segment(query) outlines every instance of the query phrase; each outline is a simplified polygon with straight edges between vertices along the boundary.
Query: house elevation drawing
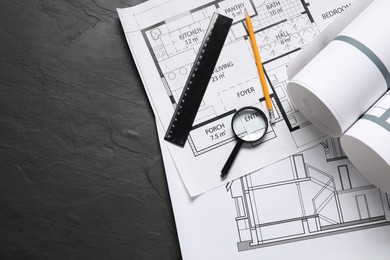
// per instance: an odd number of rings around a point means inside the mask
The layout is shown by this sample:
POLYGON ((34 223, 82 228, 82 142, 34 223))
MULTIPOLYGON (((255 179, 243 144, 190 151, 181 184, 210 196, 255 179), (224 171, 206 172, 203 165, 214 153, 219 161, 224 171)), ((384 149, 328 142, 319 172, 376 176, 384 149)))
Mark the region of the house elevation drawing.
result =
POLYGON ((262 173, 248 175, 229 183, 226 188, 234 202, 236 210, 236 217, 238 240, 237 245, 239 251, 247 250, 306 239, 381 226, 390 224, 390 212, 389 195, 368 182, 352 165, 346 157, 342 150, 338 139, 329 138, 314 148, 292 156, 279 163, 285 164, 284 170, 275 172, 271 169, 262 173), (322 158, 318 156, 313 157, 312 154, 323 154, 322 158))

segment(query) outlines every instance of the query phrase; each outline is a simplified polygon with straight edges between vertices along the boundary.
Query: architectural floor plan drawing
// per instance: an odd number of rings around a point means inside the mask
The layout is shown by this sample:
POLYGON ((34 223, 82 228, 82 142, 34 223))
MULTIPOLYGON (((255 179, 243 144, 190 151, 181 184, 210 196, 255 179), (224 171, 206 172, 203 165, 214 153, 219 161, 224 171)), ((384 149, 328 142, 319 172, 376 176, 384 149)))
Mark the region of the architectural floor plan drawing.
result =
POLYGON ((347 159, 341 149, 338 139, 329 138, 317 146, 305 152, 296 154, 279 163, 285 164, 284 171, 272 171, 272 168, 260 174, 248 175, 229 183, 226 188, 231 195, 237 212, 236 218, 238 235, 239 239, 237 243, 239 251, 307 239, 380 226, 390 224, 390 212, 389 195, 381 191, 360 175, 347 159), (312 157, 312 153, 324 155, 321 157, 312 157))
MULTIPOLYGON (((285 1, 227 0, 223 1, 214 1, 141 30, 151 54, 167 94, 174 108, 180 96, 198 50, 213 13, 217 12, 235 19, 225 46, 224 53, 215 68, 205 97, 198 112, 189 140, 194 156, 198 156, 224 144, 234 141, 232 133, 225 130, 230 123, 232 114, 241 106, 250 105, 263 107, 264 99, 262 94, 256 69, 253 62, 252 52, 247 33, 243 11, 245 7, 251 16, 263 62, 268 79, 272 98, 279 123, 283 122, 288 127, 297 146, 301 146, 312 140, 302 139, 302 134, 293 132, 302 130, 308 123, 294 108, 287 96, 285 88, 287 79, 285 73, 286 66, 297 51, 310 42, 319 32, 304 1, 299 0, 285 1)), ((267 140, 275 139, 278 134, 276 128, 271 126, 267 135, 267 140)))
MULTIPOLYGON (((234 19, 233 23, 211 78, 184 148, 168 144, 171 155, 191 196, 198 195, 222 184, 219 177, 221 169, 234 146, 236 141, 230 126, 233 114, 242 106, 255 106, 266 111, 265 103, 244 18, 244 8, 250 14, 262 60, 277 121, 275 125, 269 125, 267 133, 261 141, 241 150, 237 158, 240 164, 234 163, 225 182, 250 173, 319 143, 324 136, 297 111, 287 94, 286 87, 288 82, 286 69, 290 61, 321 32, 317 22, 324 23, 323 18, 317 10, 312 15, 312 7, 319 6, 319 1, 291 0, 274 1, 270 0, 212 0, 192 1, 168 0, 161 3, 152 1, 136 8, 118 10, 125 34, 142 79, 157 120, 161 122, 164 132, 167 129, 199 48, 212 16, 216 12, 234 19)), ((348 8, 348 1, 340 1, 338 5, 348 8)))

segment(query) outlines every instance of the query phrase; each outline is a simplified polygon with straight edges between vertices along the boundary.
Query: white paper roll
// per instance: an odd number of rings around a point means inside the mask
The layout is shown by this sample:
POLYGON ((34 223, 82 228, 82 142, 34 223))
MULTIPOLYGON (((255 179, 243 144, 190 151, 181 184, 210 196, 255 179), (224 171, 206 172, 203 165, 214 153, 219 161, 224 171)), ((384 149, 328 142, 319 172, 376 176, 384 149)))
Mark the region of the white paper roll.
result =
POLYGON ((390 193, 390 132, 377 124, 364 119, 359 119, 340 139, 343 149, 352 163, 367 179, 385 192, 390 193))
POLYGON ((363 11, 375 0, 366 0, 364 1, 354 1, 352 6, 351 6, 340 16, 336 18, 334 22, 327 27, 306 47, 302 50, 300 54, 289 64, 287 70, 288 78, 291 79, 305 66, 337 36, 363 11))
POLYGON ((390 32, 387 28, 390 23, 390 17, 387 13, 390 8, 390 1, 382 0, 376 0, 345 28, 336 39, 332 41, 300 71, 290 80, 287 89, 291 99, 304 116, 323 132, 332 136, 340 136, 375 102, 387 91, 390 79, 388 73, 390 66, 390 32))

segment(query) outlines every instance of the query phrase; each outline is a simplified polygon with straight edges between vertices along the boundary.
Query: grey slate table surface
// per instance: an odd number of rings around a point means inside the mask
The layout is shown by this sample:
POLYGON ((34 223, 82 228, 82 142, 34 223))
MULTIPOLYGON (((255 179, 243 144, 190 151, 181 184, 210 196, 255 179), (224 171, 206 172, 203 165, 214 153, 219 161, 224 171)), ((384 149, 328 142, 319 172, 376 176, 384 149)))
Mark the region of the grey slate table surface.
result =
POLYGON ((30 0, 26 1, 0 0, 0 206, 0 259, 181 259, 180 252, 167 185, 152 112, 133 60, 130 53, 115 8, 135 5, 144 1, 130 0, 30 0))

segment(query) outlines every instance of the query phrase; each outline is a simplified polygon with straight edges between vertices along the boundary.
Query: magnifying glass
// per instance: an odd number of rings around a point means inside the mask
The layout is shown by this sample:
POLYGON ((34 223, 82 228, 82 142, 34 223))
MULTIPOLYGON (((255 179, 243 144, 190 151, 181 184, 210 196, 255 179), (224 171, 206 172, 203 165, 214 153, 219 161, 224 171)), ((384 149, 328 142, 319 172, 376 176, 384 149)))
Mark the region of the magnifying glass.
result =
POLYGON ((266 134, 268 127, 268 121, 266 116, 263 111, 255 107, 244 107, 238 110, 233 116, 231 124, 233 132, 237 140, 237 142, 225 164, 221 172, 221 178, 225 178, 233 162, 237 155, 239 150, 243 143, 250 143, 258 141, 266 134))

